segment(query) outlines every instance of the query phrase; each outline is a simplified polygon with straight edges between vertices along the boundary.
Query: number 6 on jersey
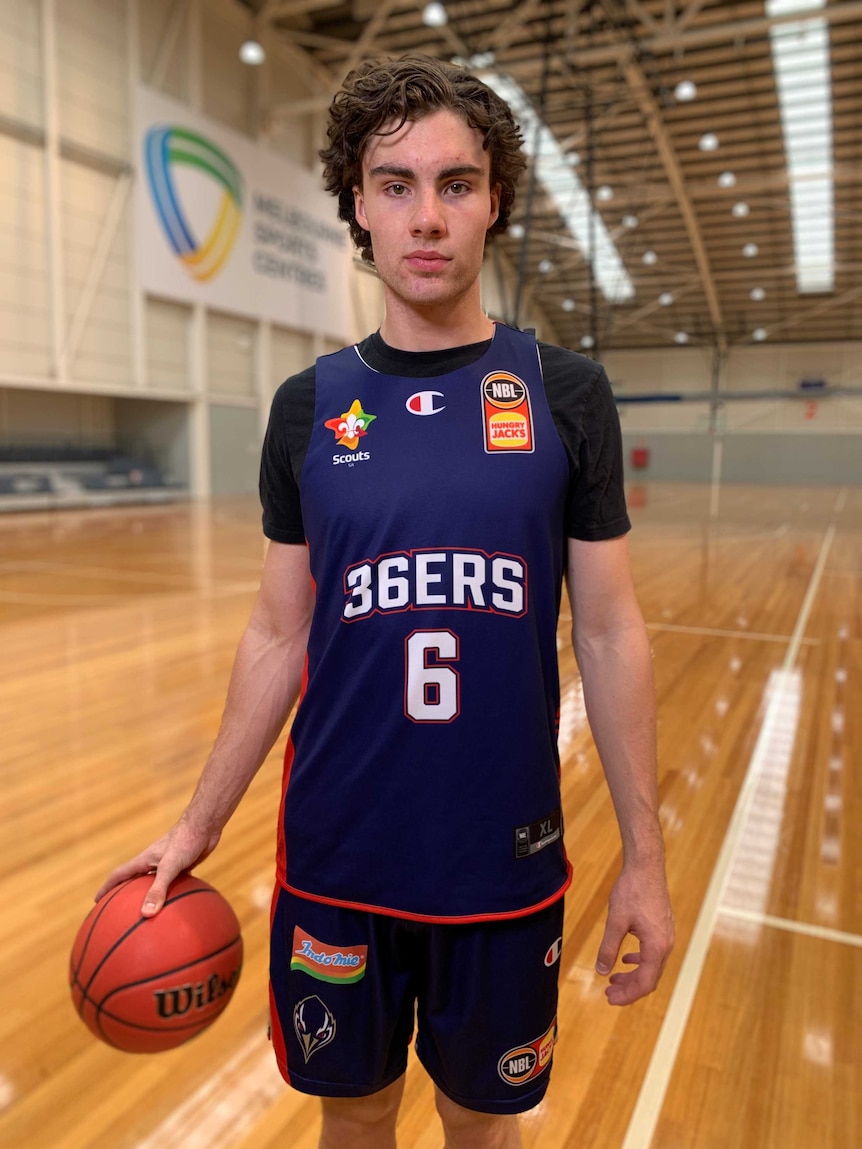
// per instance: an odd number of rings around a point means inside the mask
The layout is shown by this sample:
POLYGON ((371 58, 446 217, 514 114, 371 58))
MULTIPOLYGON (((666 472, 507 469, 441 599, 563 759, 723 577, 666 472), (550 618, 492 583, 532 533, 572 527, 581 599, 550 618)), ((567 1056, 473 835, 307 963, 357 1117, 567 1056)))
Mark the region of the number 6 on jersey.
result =
POLYGON ((449 630, 442 630, 415 631, 408 636, 405 643, 405 713, 413 721, 419 723, 447 723, 457 717, 460 711, 460 674, 446 663, 459 660, 459 641, 457 636, 449 630))

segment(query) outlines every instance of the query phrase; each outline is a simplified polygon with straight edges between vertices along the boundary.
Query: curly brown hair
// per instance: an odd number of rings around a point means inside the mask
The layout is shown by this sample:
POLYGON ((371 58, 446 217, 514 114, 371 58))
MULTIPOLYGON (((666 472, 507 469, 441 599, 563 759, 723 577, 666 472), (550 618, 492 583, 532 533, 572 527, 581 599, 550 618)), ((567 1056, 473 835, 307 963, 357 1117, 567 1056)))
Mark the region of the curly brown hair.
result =
POLYGON ((327 133, 329 145, 318 153, 324 165, 325 189, 338 197, 338 216, 348 223, 351 236, 364 261, 373 263, 371 235, 356 221, 353 188, 362 184, 362 158, 370 136, 377 134, 395 134, 407 120, 413 121, 438 110, 449 110, 462 116, 469 126, 482 132, 484 149, 490 153, 490 185, 500 187, 499 215, 487 234, 489 238, 506 230, 514 201, 516 182, 526 167, 521 132, 507 103, 466 68, 417 53, 395 59, 367 60, 348 74, 330 106, 327 133), (380 129, 394 121, 395 126, 383 133, 380 129))

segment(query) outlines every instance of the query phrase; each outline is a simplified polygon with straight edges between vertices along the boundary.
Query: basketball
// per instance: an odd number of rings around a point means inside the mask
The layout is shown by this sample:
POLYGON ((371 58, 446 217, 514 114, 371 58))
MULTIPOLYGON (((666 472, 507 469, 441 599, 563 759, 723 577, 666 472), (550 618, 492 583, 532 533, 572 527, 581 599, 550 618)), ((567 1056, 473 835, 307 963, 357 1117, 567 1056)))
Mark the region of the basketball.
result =
POLYGON ((80 927, 71 952, 69 979, 74 1005, 80 1017, 96 1037, 114 1047, 131 1053, 152 1053, 174 1048, 200 1033, 222 1013, 232 996, 242 968, 243 948, 239 922, 231 906, 215 888, 199 878, 184 873, 171 885, 163 909, 153 918, 143 917, 139 911, 154 876, 145 875, 132 878, 109 891, 94 907, 80 927))

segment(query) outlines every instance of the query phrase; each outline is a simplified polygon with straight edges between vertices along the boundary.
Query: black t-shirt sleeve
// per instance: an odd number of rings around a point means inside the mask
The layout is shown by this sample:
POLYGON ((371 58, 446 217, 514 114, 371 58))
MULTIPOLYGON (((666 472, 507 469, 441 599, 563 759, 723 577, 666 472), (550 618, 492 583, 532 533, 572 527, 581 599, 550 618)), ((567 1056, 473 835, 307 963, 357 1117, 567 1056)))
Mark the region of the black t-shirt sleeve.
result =
POLYGON ((601 365, 580 354, 546 344, 539 344, 547 398, 553 419, 569 461, 570 477, 566 513, 566 530, 569 537, 585 541, 597 541, 617 537, 627 532, 631 525, 627 514, 623 481, 623 448, 618 415, 607 375, 601 365))
POLYGON ((280 543, 301 544, 306 542, 302 518, 299 484, 302 466, 307 452, 313 422, 315 393, 315 372, 313 367, 283 382, 274 396, 262 450, 259 484, 260 498, 263 510, 263 531, 267 538, 280 543))

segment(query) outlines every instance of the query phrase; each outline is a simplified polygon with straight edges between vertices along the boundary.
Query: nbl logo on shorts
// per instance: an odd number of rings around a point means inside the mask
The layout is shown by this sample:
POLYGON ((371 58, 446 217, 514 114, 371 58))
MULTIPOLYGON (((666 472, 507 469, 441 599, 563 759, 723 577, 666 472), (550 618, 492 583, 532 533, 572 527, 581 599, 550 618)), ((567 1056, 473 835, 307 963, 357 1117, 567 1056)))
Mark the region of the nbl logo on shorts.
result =
POLYGON ((498 1063, 498 1075, 507 1083, 514 1086, 520 1086, 539 1077, 550 1064, 557 1033, 556 1016, 546 1033, 536 1040, 513 1048, 506 1052, 498 1063))

